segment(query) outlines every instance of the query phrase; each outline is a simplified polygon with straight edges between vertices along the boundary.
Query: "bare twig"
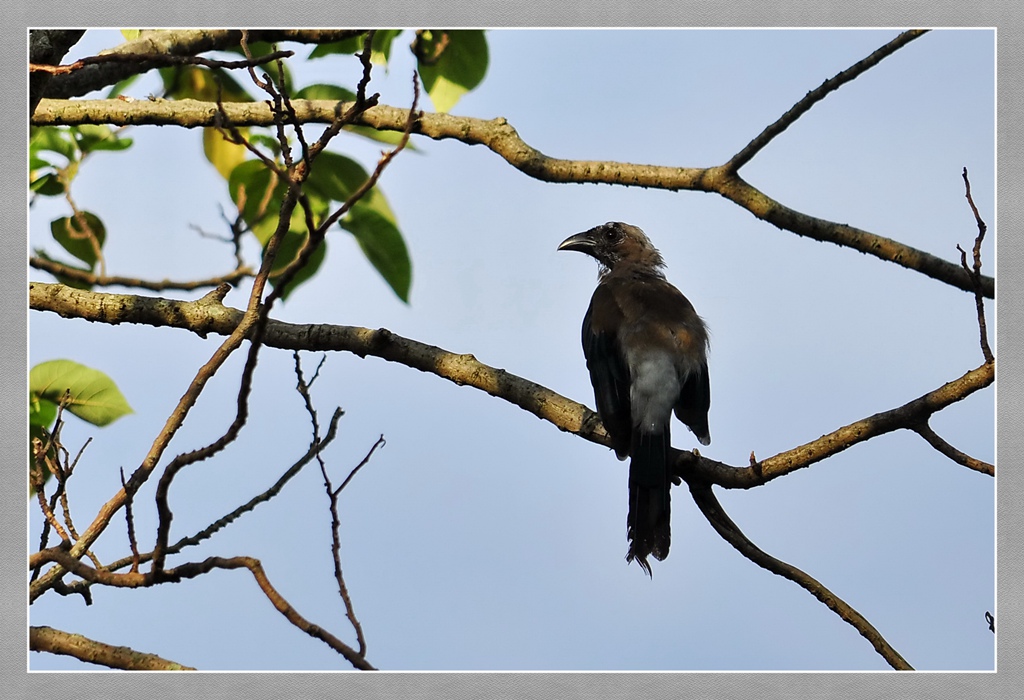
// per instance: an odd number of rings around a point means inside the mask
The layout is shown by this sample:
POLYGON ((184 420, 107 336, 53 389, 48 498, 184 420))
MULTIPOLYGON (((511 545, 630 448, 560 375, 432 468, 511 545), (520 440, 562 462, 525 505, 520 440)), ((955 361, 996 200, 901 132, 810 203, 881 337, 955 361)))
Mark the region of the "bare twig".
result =
POLYGON ((217 277, 189 281, 159 280, 150 280, 121 276, 100 275, 36 256, 31 256, 28 263, 32 267, 66 279, 95 286, 123 286, 154 291, 181 290, 185 291, 217 286, 225 283, 236 285, 243 279, 255 274, 251 268, 243 265, 228 273, 217 277))
MULTIPOLYGON (((313 624, 300 615, 271 584, 258 560, 250 557, 239 556, 230 558, 211 557, 201 562, 187 563, 163 572, 161 581, 176 582, 201 576, 215 569, 230 570, 244 568, 249 570, 268 599, 281 614, 296 627, 313 637, 319 639, 346 658, 356 668, 362 670, 374 670, 373 666, 354 649, 318 625, 313 624)), ((155 582, 152 577, 134 572, 120 574, 90 567, 77 559, 63 547, 55 547, 36 553, 41 562, 58 562, 65 570, 70 571, 88 581, 114 587, 127 588, 140 588, 153 586, 155 582)))
MULTIPOLYGON (((365 658, 367 649, 363 629, 355 614, 354 607, 345 582, 341 562, 340 518, 338 512, 338 499, 341 491, 359 469, 367 463, 375 450, 385 442, 382 435, 359 464, 350 474, 340 488, 334 489, 325 463, 319 450, 315 452, 328 498, 331 517, 332 547, 332 557, 334 565, 334 574, 349 621, 355 631, 357 638, 359 656, 365 658)), ((309 391, 311 382, 305 380, 302 370, 299 352, 295 350, 293 354, 297 379, 297 390, 303 399, 306 411, 311 421, 314 445, 320 445, 318 417, 309 391)), ((323 358, 315 371, 318 373, 323 363, 323 358)))
POLYGON ((978 232, 973 249, 973 268, 968 267, 965 251, 957 244, 957 248, 961 254, 961 265, 970 276, 974 286, 980 336, 981 349, 987 363, 994 363, 994 357, 988 341, 984 307, 984 287, 981 272, 982 265, 981 252, 981 246, 987 230, 987 226, 981 217, 972 197, 967 168, 964 167, 962 174, 965 185, 965 195, 976 221, 978 228, 978 232))
POLYGON ((774 139, 818 102, 846 83, 850 82, 910 42, 926 33, 929 30, 910 30, 902 33, 894 39, 862 60, 826 81, 799 101, 774 123, 768 127, 725 164, 724 168, 729 171, 736 172, 774 139))
POLYGON ((319 639, 346 658, 356 668, 362 670, 375 670, 373 666, 353 648, 319 626, 311 623, 299 614, 291 605, 271 584, 258 560, 250 557, 235 557, 227 559, 218 557, 212 557, 201 562, 184 564, 166 572, 168 580, 177 580, 196 577, 216 568, 221 569, 233 569, 244 568, 249 570, 268 599, 281 614, 296 627, 313 637, 319 639))
POLYGON ((367 649, 363 629, 355 614, 354 607, 343 574, 340 556, 341 545, 340 536, 340 519, 338 513, 338 500, 341 492, 354 476, 369 460, 378 447, 382 447, 386 443, 382 434, 360 463, 354 468, 343 482, 337 489, 333 489, 325 464, 319 460, 325 487, 329 500, 329 508, 331 516, 332 546, 332 555, 336 582, 346 610, 346 615, 356 633, 360 656, 365 657, 367 649))
MULTIPOLYGON (((138 572, 140 563, 140 556, 135 535, 134 522, 132 511, 132 505, 134 498, 134 494, 130 494, 125 503, 125 512, 127 531, 130 547, 132 554, 132 561, 131 572, 134 573, 138 572)), ((124 475, 124 471, 121 467, 120 475, 122 487, 126 488, 127 486, 124 475)))
POLYGON ((973 470, 989 475, 994 476, 994 465, 970 456, 955 448, 935 433, 925 419, 910 429, 917 433, 939 452, 955 462, 973 470))
POLYGON ((714 529, 728 542, 744 556, 762 568, 792 581, 806 590, 864 636, 884 659, 896 670, 913 670, 910 665, 861 614, 815 579, 799 569, 762 551, 748 539, 724 511, 714 494, 709 484, 690 483, 690 489, 693 499, 714 529))
MULTIPOLYGON (((317 453, 331 443, 336 437, 338 423, 344 412, 338 407, 330 419, 327 432, 319 443, 312 444, 305 454, 301 457, 270 487, 224 516, 220 517, 202 530, 190 536, 184 537, 173 544, 167 546, 166 555, 178 554, 187 547, 197 545, 210 537, 262 503, 267 502, 277 495, 290 480, 300 472, 302 468, 314 459, 317 453)), ((127 557, 112 562, 105 568, 109 571, 116 571, 133 564, 133 557, 127 557)), ((92 584, 86 581, 73 583, 67 586, 68 592, 76 592, 92 584)), ((152 552, 139 554, 140 563, 151 561, 152 552)), ((36 563, 35 559, 30 558, 30 562, 36 563)))
POLYGON ((367 454, 352 470, 340 486, 336 489, 335 494, 338 495, 352 480, 360 469, 362 469, 369 461, 373 454, 378 448, 382 448, 386 443, 383 435, 381 435, 371 448, 367 454))

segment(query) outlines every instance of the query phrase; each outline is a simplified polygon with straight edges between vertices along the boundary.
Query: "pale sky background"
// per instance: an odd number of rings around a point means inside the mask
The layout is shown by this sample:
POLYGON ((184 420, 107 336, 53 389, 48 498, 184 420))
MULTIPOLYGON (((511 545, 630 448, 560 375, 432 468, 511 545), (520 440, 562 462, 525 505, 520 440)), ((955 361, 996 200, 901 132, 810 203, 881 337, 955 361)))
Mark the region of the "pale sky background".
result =
MULTIPOLYGON (((395 670, 881 670, 889 666, 857 632, 798 586, 753 565, 713 532, 684 489, 674 489, 672 554, 654 567, 653 581, 625 562, 626 466, 607 451, 481 392, 378 359, 331 354, 312 393, 323 423, 339 404, 347 412, 326 458, 338 484, 383 432, 388 443, 345 491, 341 503, 344 571, 374 666, 395 670)), ((333 231, 322 271, 273 312, 280 320, 378 327, 477 358, 592 406, 593 398, 579 342, 579 325, 597 277, 592 259, 554 250, 566 236, 612 219, 640 225, 663 252, 669 276, 711 326, 712 445, 701 453, 736 466, 803 444, 852 421, 901 405, 982 364, 973 297, 949 286, 857 252, 779 231, 717 195, 536 182, 484 148, 416 137, 418 152, 401 153, 380 181, 411 248, 414 275, 410 306, 399 302, 341 229, 333 231)), ((506 117, 529 144, 554 157, 706 167, 724 162, 810 90, 888 42, 898 31, 501 30, 487 32, 491 61, 486 78, 452 112, 481 118, 506 117)), ((900 431, 748 492, 716 490, 728 514, 760 548, 808 572, 863 614, 914 667, 923 670, 991 670, 996 646, 983 614, 995 610, 995 481, 942 458, 916 434, 900 431)), ((947 29, 918 39, 814 107, 742 170, 744 178, 791 208, 891 237, 950 260, 973 243, 977 228, 963 195, 962 168, 968 167, 975 201, 990 227, 984 271, 994 275, 994 31, 947 29)), ((245 573, 236 570, 138 592, 94 587, 94 605, 49 594, 30 608, 31 625, 48 625, 207 669, 350 669, 342 657, 285 622, 245 573)), ((219 207, 231 208, 226 185, 203 157, 199 131, 137 126, 129 152, 93 155, 74 184, 75 201, 106 222, 108 273, 153 278, 191 278, 223 273, 234 265, 229 247, 197 236, 190 226, 223 233, 219 207)), ((30 316, 30 364, 65 356, 111 374, 136 412, 103 429, 71 419, 63 437, 73 447, 93 437, 72 483, 72 510, 83 523, 119 488, 118 466, 133 471, 189 381, 219 342, 176 330, 91 324, 34 311, 30 316)), ((173 540, 194 532, 270 485, 308 447, 309 427, 295 385, 290 351, 262 351, 248 426, 225 454, 184 470, 172 487, 173 540)), ((259 557, 275 587, 308 619, 352 641, 331 570, 329 515, 318 469, 311 464, 279 497, 171 563, 237 555, 259 557)), ((242 353, 209 386, 163 460, 217 438, 231 420, 242 353)), ((988 388, 934 417, 932 427, 960 450, 994 461, 994 391, 988 388)), ((407 33, 396 40, 389 70, 376 69, 371 87, 386 105, 409 106, 413 63, 407 33)), ((351 56, 289 63, 297 85, 334 81, 354 88, 358 67, 351 56)), ((30 212, 30 244, 57 253, 47 228, 67 204, 41 198, 30 212)), ((140 547, 152 548, 154 480, 135 500, 140 547)), ((331 146, 372 168, 381 147, 357 136, 341 136, 331 146)), ((128 548, 123 529, 112 525, 94 549, 102 561, 120 558, 128 548)), ((89 33, 67 60, 119 43, 120 35, 89 33)), ((31 653, 32 669, 93 668, 65 658, 31 653)), ((688 450, 697 442, 677 423, 674 446, 688 450)), ((140 98, 160 88, 151 77, 127 91, 140 98)), ((32 511, 28 546, 38 543, 39 517, 32 511)), ((226 303, 243 306, 245 293, 233 290, 226 303)), ((310 373, 321 356, 306 353, 303 364, 310 373)))

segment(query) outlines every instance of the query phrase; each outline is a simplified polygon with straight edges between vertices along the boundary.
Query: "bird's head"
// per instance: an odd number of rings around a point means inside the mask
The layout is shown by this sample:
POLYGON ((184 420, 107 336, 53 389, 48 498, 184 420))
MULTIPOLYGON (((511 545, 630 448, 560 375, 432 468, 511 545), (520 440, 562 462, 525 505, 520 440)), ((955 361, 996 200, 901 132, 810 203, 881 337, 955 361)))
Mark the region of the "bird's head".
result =
POLYGON ((640 228, 621 222, 609 222, 584 232, 571 236, 558 245, 558 250, 569 250, 583 252, 595 258, 604 269, 613 270, 621 263, 625 263, 648 269, 655 274, 665 264, 660 254, 640 228))

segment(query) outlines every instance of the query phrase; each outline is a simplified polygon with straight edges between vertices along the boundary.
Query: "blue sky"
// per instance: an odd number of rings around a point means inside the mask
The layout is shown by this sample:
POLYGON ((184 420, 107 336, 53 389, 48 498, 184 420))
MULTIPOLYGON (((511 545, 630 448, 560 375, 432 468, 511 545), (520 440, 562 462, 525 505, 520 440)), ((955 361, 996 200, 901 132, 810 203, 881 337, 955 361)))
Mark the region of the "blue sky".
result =
MULTIPOLYGON (((337 483, 383 433, 388 443, 345 491, 341 504, 345 578, 367 636, 370 662, 384 669, 496 670, 876 670, 888 666, 856 632, 800 588, 749 563, 713 532, 682 488, 674 491, 672 555, 648 578, 625 557, 626 469, 611 453, 478 391, 381 360, 330 355, 312 392, 323 421, 337 404, 347 411, 327 456, 337 483)), ((554 250, 567 235, 613 219, 640 225, 665 255, 668 277, 687 295, 711 327, 711 457, 736 466, 799 445, 857 419, 903 404, 982 363, 972 296, 866 255, 781 232, 714 194, 538 183, 484 148, 418 138, 418 153, 401 153, 380 181, 411 248, 414 278, 409 306, 396 299, 342 229, 332 233, 325 269, 274 312, 281 320, 377 327, 478 358, 592 406, 593 398, 579 344, 579 325, 597 276, 592 260, 554 250)), ((490 32, 488 77, 452 111, 481 118, 506 117, 528 143, 553 157, 686 166, 722 164, 807 92, 890 40, 896 31, 740 30, 504 30, 490 32)), ((995 644, 982 615, 994 607, 994 481, 949 462, 913 434, 902 432, 869 441, 822 463, 747 492, 717 491, 732 519, 764 550, 807 571, 860 611, 916 669, 991 670, 995 644)), ((962 168, 969 168, 975 201, 994 234, 994 33, 972 30, 930 32, 818 104, 742 170, 745 179, 793 209, 891 237, 950 260, 977 232, 963 195, 962 168)), ((208 669, 346 669, 343 659, 286 623, 243 572, 221 572, 186 583, 141 591, 96 590, 94 606, 50 594, 30 608, 31 624, 46 624, 208 669)), ((199 132, 139 126, 131 151, 94 156, 75 183, 75 200, 107 223, 107 272, 142 277, 198 277, 229 271, 232 251, 190 230, 224 231, 218 206, 231 207, 224 183, 202 156, 199 132)), ((30 364, 66 356, 111 374, 136 411, 106 429, 71 422, 63 435, 73 445, 92 436, 72 492, 74 512, 84 521, 119 487, 118 467, 135 468, 170 410, 217 341, 164 328, 106 327, 35 312, 30 317, 30 364)), ((172 488, 175 537, 190 534, 270 485, 307 447, 309 427, 294 387, 290 353, 265 349, 257 373, 250 421, 238 442, 217 459, 188 468, 172 488)), ((331 574, 329 516, 319 473, 311 466, 278 497, 182 559, 251 554, 299 613, 351 640, 331 574)), ((945 411, 931 421, 938 433, 973 457, 994 460, 994 397, 990 388, 945 411)), ((170 448, 175 454, 218 436, 230 420, 241 356, 212 383, 170 448)), ((376 70, 372 87, 386 104, 407 106, 413 65, 401 36, 388 71, 376 70)), ((357 81, 354 61, 340 57, 290 65, 298 84, 357 81)), ((30 246, 47 245, 49 220, 66 213, 59 202, 38 202, 30 212, 30 246)), ((380 146, 346 135, 333 146, 372 167, 380 146)), ((124 555, 125 535, 112 526, 95 549, 103 561, 124 555)), ((152 488, 139 495, 135 527, 152 533, 152 488)), ((70 58, 119 42, 118 34, 89 36, 70 58)), ((32 653, 31 668, 85 668, 67 660, 32 653)), ((676 448, 696 446, 687 430, 675 430, 676 448)), ((157 85, 144 81, 129 92, 142 98, 157 85)), ((995 261, 989 241, 984 264, 991 275, 995 261)), ((226 303, 244 305, 244 293, 235 290, 226 303)))

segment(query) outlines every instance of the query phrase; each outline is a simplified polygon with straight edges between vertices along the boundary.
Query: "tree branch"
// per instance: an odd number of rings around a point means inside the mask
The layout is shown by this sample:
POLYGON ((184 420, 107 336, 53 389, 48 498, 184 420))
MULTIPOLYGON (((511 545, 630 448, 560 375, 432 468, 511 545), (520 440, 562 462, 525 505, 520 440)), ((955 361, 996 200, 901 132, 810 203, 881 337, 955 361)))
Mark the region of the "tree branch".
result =
POLYGON ((114 646, 93 640, 83 636, 66 632, 45 626, 32 626, 29 630, 29 650, 70 656, 85 662, 123 670, 150 670, 154 671, 183 670, 195 670, 197 669, 164 659, 156 655, 137 651, 125 646, 114 646))
MULTIPOLYGON (((84 34, 86 30, 32 30, 29 34, 29 61, 34 64, 57 65, 72 46, 79 41, 84 34)), ((29 73, 29 115, 31 115, 40 100, 47 90, 52 79, 51 75, 44 73, 29 73)))
POLYGON ((989 475, 994 476, 994 465, 972 457, 955 448, 935 433, 926 420, 911 428, 939 452, 955 462, 973 470, 989 475))
MULTIPOLYGON (((241 30, 188 30, 146 31, 138 38, 113 48, 106 54, 161 54, 173 56, 189 56, 208 51, 237 47, 241 39, 241 30)), ((112 85, 133 75, 145 72, 164 64, 146 61, 135 63, 109 63, 88 66, 71 74, 54 76, 46 86, 44 94, 48 97, 59 98, 72 98, 112 85)), ((250 40, 271 42, 286 41, 305 43, 324 43, 333 42, 361 34, 366 30, 347 29, 314 30, 250 30, 250 40)))
POLYGON ((31 256, 29 260, 30 267, 48 272, 56 277, 60 277, 94 286, 123 286, 154 291, 177 290, 193 290, 205 287, 214 287, 225 283, 236 285, 244 278, 253 276, 254 272, 250 267, 244 265, 229 273, 212 278, 188 281, 174 281, 167 279, 157 281, 121 276, 99 275, 37 256, 31 256))
POLYGON ((929 30, 910 30, 902 33, 890 42, 859 62, 826 81, 822 85, 808 93, 778 120, 763 131, 728 162, 724 167, 729 171, 736 172, 777 136, 808 111, 811 107, 844 84, 853 80, 885 58, 928 31, 929 30))
MULTIPOLYGON (((358 115, 351 123, 389 131, 405 131, 411 116, 415 117, 410 131, 436 140, 453 139, 469 145, 484 145, 523 173, 545 182, 614 184, 676 191, 685 190, 717 193, 775 226, 818 241, 834 243, 894 263, 973 294, 976 286, 970 274, 956 263, 868 231, 814 217, 786 207, 742 179, 726 165, 707 168, 672 167, 603 161, 568 160, 549 157, 526 143, 504 117, 491 120, 421 112, 412 115, 409 110, 379 104, 358 115)), ((271 107, 264 103, 224 103, 222 116, 217 104, 193 100, 159 101, 82 100, 68 101, 42 100, 33 117, 33 125, 109 124, 114 125, 176 125, 188 128, 219 125, 224 117, 234 126, 271 126, 274 122, 271 107)), ((349 110, 355 103, 293 100, 294 118, 301 123, 333 123, 339 112, 349 110)), ((978 278, 984 297, 994 298, 995 279, 983 275, 978 278)))
MULTIPOLYGON (((338 423, 344 412, 337 407, 331 418, 326 435, 318 442, 310 445, 306 453, 290 466, 288 470, 270 487, 193 535, 184 537, 166 548, 166 555, 177 554, 189 546, 194 546, 209 538, 218 531, 226 527, 246 513, 253 510, 260 504, 269 501, 280 492, 289 480, 293 477, 321 451, 336 438, 338 423)), ((111 572, 134 564, 134 555, 110 562, 104 569, 111 572)), ((64 593, 84 593, 93 582, 85 579, 67 585, 64 593)), ((36 568, 50 560, 47 555, 38 552, 30 556, 30 567, 36 568)), ((152 560, 152 552, 140 554, 138 558, 141 564, 152 560)))
POLYGON ((863 616, 818 581, 801 570, 762 551, 748 539, 724 511, 709 485, 690 484, 690 490, 694 500, 716 532, 748 559, 764 569, 797 583, 861 633, 895 670, 914 670, 910 665, 863 616))
POLYGON ((974 285, 981 347, 986 362, 994 362, 994 356, 989 345, 983 300, 984 290, 983 277, 981 273, 982 264, 981 247, 988 227, 983 220, 972 198, 967 168, 964 167, 962 174, 965 185, 965 195, 976 221, 978 232, 973 249, 973 267, 968 267, 965 250, 956 245, 961 254, 961 266, 969 275, 974 285))
POLYGON ((248 569, 265 595, 279 612, 292 624, 312 637, 320 640, 343 656, 356 668, 362 670, 376 670, 373 666, 358 652, 326 630, 308 621, 295 610, 271 584, 258 559, 240 556, 231 558, 211 557, 202 562, 185 564, 166 571, 167 580, 177 580, 199 576, 216 568, 229 570, 243 568, 248 569))
MULTIPOLYGON (((324 324, 293 324, 270 320, 262 342, 269 346, 288 350, 345 351, 364 357, 371 355, 445 378, 459 385, 468 385, 503 399, 566 431, 607 447, 610 441, 596 414, 584 406, 538 384, 478 361, 471 354, 459 354, 395 335, 388 330, 324 324)), ((735 467, 688 452, 673 450, 677 474, 686 479, 703 479, 727 488, 751 488, 813 464, 873 437, 900 429, 914 429, 922 420, 994 382, 995 364, 985 364, 901 406, 851 423, 804 445, 744 467, 735 467)), ((30 283, 30 308, 105 323, 136 323, 185 329, 205 337, 208 333, 231 334, 241 316, 241 311, 224 306, 214 294, 193 302, 83 291, 53 284, 30 283)))
MULTIPOLYGON (((324 642, 341 654, 357 668, 364 670, 374 670, 367 660, 349 646, 324 629, 309 622, 297 612, 271 584, 258 560, 250 557, 239 556, 230 558, 210 557, 203 561, 184 564, 162 572, 160 583, 169 582, 173 583, 203 575, 215 569, 231 569, 246 568, 251 572, 261 589, 277 610, 294 625, 308 634, 324 642)), ((38 558, 45 562, 50 561, 59 563, 63 568, 91 582, 110 586, 126 588, 143 588, 155 585, 153 578, 136 572, 116 573, 91 567, 77 559, 64 547, 54 547, 37 553, 38 558)))

